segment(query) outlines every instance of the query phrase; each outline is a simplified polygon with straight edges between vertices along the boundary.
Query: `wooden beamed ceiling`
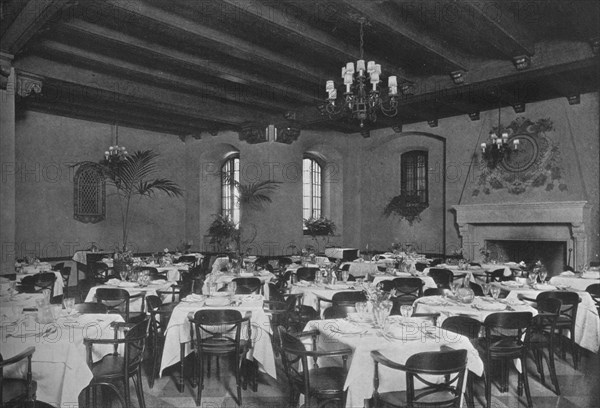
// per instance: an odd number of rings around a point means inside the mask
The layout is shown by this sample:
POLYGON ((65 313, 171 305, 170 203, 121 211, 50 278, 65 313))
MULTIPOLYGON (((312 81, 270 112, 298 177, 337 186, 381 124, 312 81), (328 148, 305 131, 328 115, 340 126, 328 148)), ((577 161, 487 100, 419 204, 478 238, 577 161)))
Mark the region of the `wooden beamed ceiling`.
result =
POLYGON ((592 0, 497 1, 435 0, 328 0, 103 0, 2 0, 0 51, 13 56, 12 66, 18 71, 42 77, 42 93, 19 100, 19 107, 155 130, 183 136, 240 128, 248 124, 287 126, 290 116, 295 118, 294 126, 351 133, 361 131, 356 120, 323 116, 317 106, 325 102, 325 80, 333 79, 342 95, 341 66, 359 58, 359 21, 364 20, 364 58, 381 64, 383 86, 391 75, 397 76, 401 90, 398 115, 392 119, 379 115, 377 122, 366 124, 371 129, 474 113, 496 107, 514 105, 599 90, 600 1, 592 0))

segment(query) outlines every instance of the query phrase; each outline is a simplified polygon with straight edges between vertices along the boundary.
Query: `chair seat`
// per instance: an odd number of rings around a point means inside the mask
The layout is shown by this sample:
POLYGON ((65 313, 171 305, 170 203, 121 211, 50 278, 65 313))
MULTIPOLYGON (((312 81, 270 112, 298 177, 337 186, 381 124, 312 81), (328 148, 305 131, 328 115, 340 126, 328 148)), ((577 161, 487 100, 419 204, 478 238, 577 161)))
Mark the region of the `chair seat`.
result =
MULTIPOLYGON (((407 400, 406 391, 396 391, 394 392, 379 393, 379 397, 384 406, 386 404, 398 407, 407 407, 407 400)), ((451 392, 447 391, 441 391, 436 393, 427 395, 420 399, 414 404, 432 404, 434 407, 446 401, 452 401, 455 396, 451 392)))
MULTIPOLYGON (((14 400, 18 400, 18 396, 22 398, 26 393, 27 389, 27 381, 24 379, 20 379, 4 378, 2 381, 2 406, 4 406, 9 402, 14 400)), ((32 399, 36 392, 37 388, 37 383, 34 381, 32 381, 31 393, 30 398, 32 399)))
POLYGON ((309 374, 311 387, 311 392, 320 394, 327 393, 333 393, 342 392, 343 390, 347 373, 346 370, 341 367, 323 367, 309 370, 309 374))
POLYGON ((125 363, 124 357, 119 355, 117 357, 111 354, 104 357, 99 361, 93 365, 91 370, 94 377, 93 381, 97 381, 104 377, 110 377, 121 376, 123 372, 123 367, 125 363))

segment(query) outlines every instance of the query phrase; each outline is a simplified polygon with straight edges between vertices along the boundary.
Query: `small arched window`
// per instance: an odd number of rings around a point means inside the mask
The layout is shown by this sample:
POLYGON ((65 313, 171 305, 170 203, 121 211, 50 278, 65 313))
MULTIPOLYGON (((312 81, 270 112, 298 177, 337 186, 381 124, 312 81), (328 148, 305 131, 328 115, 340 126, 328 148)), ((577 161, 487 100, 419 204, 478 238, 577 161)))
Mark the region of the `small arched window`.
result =
POLYGON ((236 224, 239 224, 240 220, 239 191, 238 187, 239 183, 239 156, 230 156, 224 162, 221 169, 221 189, 222 195, 221 210, 221 214, 227 217, 236 224))
POLYGON ((322 177, 323 177, 322 167, 316 159, 309 157, 305 157, 303 160, 303 219, 318 218, 322 217, 323 183, 322 177))
POLYGON ((428 205, 428 155, 427 151, 415 150, 401 154, 401 195, 407 198, 407 204, 418 206, 428 205))
POLYGON ((89 223, 96 223, 105 219, 106 185, 101 169, 97 165, 91 164, 87 164, 79 167, 76 172, 74 178, 74 218, 80 222, 89 223))

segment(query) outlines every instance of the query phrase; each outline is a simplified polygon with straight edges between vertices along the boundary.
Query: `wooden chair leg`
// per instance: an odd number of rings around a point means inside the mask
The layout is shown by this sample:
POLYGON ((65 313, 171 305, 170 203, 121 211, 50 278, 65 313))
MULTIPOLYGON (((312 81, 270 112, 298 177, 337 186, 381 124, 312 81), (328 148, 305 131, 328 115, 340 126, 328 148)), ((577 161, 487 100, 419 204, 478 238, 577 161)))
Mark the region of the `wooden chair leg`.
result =
POLYGON ((521 361, 522 370, 523 376, 523 381, 524 385, 528 408, 532 408, 533 406, 529 385, 528 378, 526 363, 526 356, 524 356, 520 359, 521 361))
POLYGON ((181 343, 180 346, 180 372, 178 382, 178 388, 180 393, 183 393, 185 388, 184 381, 184 375, 185 361, 184 363, 185 357, 185 343, 181 343))
POLYGON ((198 373, 199 377, 197 387, 198 385, 196 404, 198 407, 201 403, 201 400, 203 388, 204 378, 204 357, 198 354, 197 359, 198 373))
POLYGON ((549 348, 548 361, 551 380, 553 384, 555 391, 555 393, 558 397, 560 394, 560 390, 557 378, 554 357, 554 351, 552 347, 549 348))
POLYGON ((145 403, 142 381, 141 366, 140 366, 137 371, 134 377, 132 377, 136 390, 136 392, 138 400, 138 404, 140 408, 146 408, 145 403))

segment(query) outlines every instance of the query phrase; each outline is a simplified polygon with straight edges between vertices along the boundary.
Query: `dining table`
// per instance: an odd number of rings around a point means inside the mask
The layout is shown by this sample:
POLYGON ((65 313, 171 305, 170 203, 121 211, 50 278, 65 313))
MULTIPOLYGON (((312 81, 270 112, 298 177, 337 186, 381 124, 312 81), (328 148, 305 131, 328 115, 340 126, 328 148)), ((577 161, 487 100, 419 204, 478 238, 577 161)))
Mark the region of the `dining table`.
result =
POLYGON ((416 273, 415 275, 405 272, 396 272, 393 274, 383 273, 379 273, 373 276, 373 284, 376 285, 382 281, 386 281, 393 280, 399 278, 413 278, 418 277, 423 283, 423 289, 433 288, 437 288, 437 284, 435 282, 432 277, 428 276, 424 273, 416 273))
POLYGON ((202 293, 208 295, 210 290, 209 283, 212 282, 216 284, 216 291, 224 287, 236 278, 250 278, 257 277, 262 283, 261 292, 265 297, 267 299, 269 299, 269 288, 268 283, 275 278, 275 275, 267 270, 259 270, 261 271, 251 272, 241 271, 240 273, 224 272, 212 272, 206 276, 202 289, 202 293))
MULTIPOLYGON (((255 294, 251 295, 228 295, 222 291, 225 296, 209 296, 194 294, 187 296, 174 308, 165 332, 165 339, 160 368, 160 374, 165 368, 181 362, 181 372, 183 372, 183 360, 192 351, 189 316, 200 310, 211 309, 226 309, 240 311, 243 316, 250 312, 250 320, 252 336, 252 348, 247 358, 256 360, 260 370, 276 379, 275 359, 271 341, 271 326, 269 316, 263 307, 264 296, 255 294)), ((183 376, 180 376, 180 390, 183 389, 183 376)), ((247 331, 243 329, 241 334, 244 339, 247 331)))
POLYGON ((322 304, 327 305, 331 304, 333 295, 340 292, 351 291, 362 291, 363 289, 359 283, 355 282, 347 282, 339 281, 334 284, 321 283, 304 281, 300 281, 291 285, 290 292, 292 294, 302 294, 302 305, 313 307, 316 311, 320 311, 324 308, 321 307, 322 304))
MULTIPOLYGON (((600 350, 600 321, 595 302, 589 293, 584 290, 579 290, 571 288, 567 291, 576 292, 579 296, 581 301, 579 304, 575 324, 575 343, 582 347, 595 353, 600 350)), ((514 283, 514 281, 507 281, 509 282, 492 283, 492 285, 499 286, 504 292, 508 292, 506 297, 506 301, 515 301, 522 297, 530 299, 536 299, 537 295, 545 291, 553 291, 562 290, 551 284, 538 284, 530 285, 518 283, 514 283)))
POLYGON ((64 289, 64 283, 60 271, 53 271, 49 269, 48 270, 30 269, 24 269, 24 272, 17 272, 15 282, 19 283, 27 276, 34 276, 40 273, 53 273, 55 276, 55 281, 52 290, 51 296, 54 297, 63 295, 64 289))
MULTIPOLYGON (((376 350, 392 361, 402 364, 412 355, 420 352, 437 351, 444 347, 467 350, 467 369, 478 376, 482 375, 484 368, 483 363, 477 351, 467 337, 430 325, 427 321, 416 318, 406 318, 399 316, 388 316, 389 326, 384 330, 375 327, 371 321, 353 313, 346 319, 314 320, 307 323, 304 331, 319 330, 317 349, 327 351, 351 348, 352 354, 348 360, 348 371, 344 386, 347 391, 346 408, 365 407, 365 399, 372 398, 373 388, 374 363, 369 352, 376 350)), ((390 369, 380 365, 379 392, 405 391, 406 380, 404 372, 390 369)), ((336 366, 341 365, 341 358, 323 358, 318 359, 319 367, 336 366)))
MULTIPOLYGON (((163 280, 152 281, 147 285, 143 286, 136 282, 123 281, 116 279, 111 279, 105 284, 91 287, 86 297, 85 302, 96 302, 96 292, 99 288, 122 289, 126 290, 131 295, 136 295, 143 292, 143 297, 133 299, 130 303, 130 312, 139 312, 145 310, 144 300, 146 296, 153 295, 158 295, 159 290, 160 291, 170 292, 170 288, 176 283, 163 280)), ((171 297, 168 293, 163 296, 165 301, 171 297)))
MULTIPOLYGON (((53 322, 45 324, 38 323, 35 313, 25 313, 19 316, 3 316, 0 325, 0 352, 5 359, 22 352, 32 346, 36 348, 32 358, 32 368, 33 378, 37 383, 37 399, 56 407, 77 407, 79 395, 92 379, 92 373, 86 362, 86 349, 83 338, 104 339, 114 339, 113 322, 123 322, 122 316, 115 314, 68 314, 63 310, 53 322)), ((27 370, 27 362, 25 361, 5 367, 3 373, 4 378, 23 378, 27 370)), ((92 361, 97 361, 114 350, 112 345, 95 345, 92 350, 92 361)))
POLYGON ((576 290, 585 291, 589 285, 600 283, 600 275, 596 275, 590 274, 591 275, 577 274, 567 271, 555 276, 551 277, 548 283, 554 286, 559 287, 563 289, 572 289, 576 290))

